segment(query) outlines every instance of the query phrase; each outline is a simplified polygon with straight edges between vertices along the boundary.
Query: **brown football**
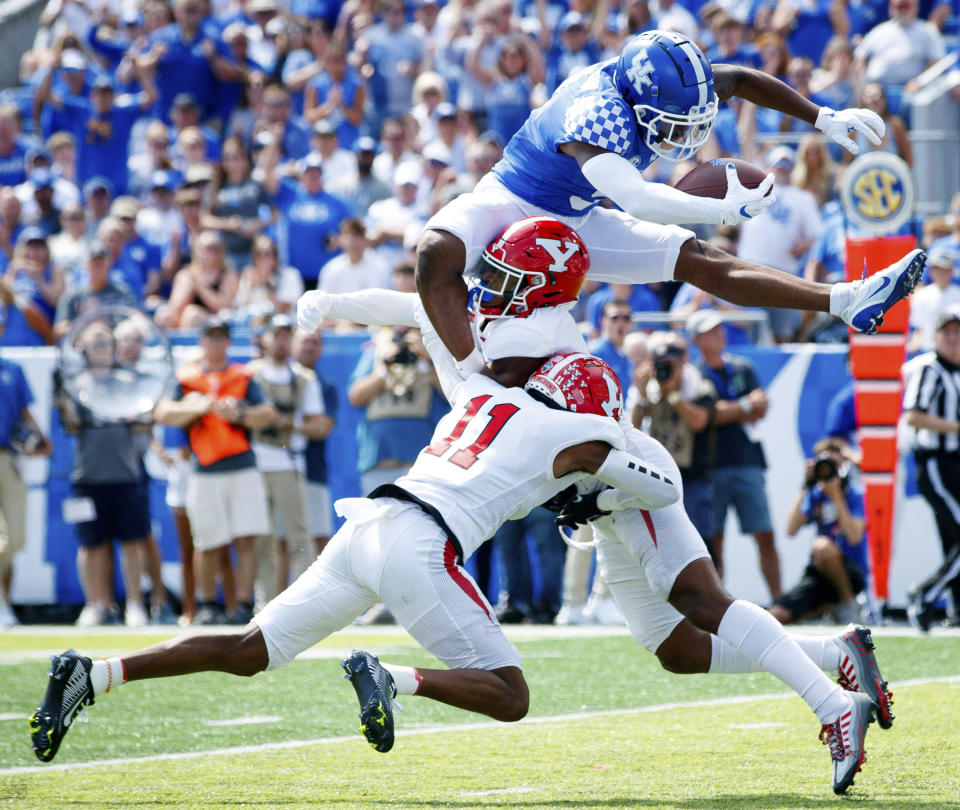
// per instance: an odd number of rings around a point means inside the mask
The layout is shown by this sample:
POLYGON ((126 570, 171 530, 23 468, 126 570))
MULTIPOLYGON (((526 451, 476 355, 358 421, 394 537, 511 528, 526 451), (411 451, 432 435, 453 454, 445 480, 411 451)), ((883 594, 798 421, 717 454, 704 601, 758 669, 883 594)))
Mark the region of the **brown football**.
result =
POLYGON ((677 182, 676 188, 686 193, 697 196, 721 199, 726 195, 727 188, 726 175, 726 164, 731 163, 736 167, 740 182, 746 188, 752 189, 757 188, 766 176, 765 172, 749 163, 740 160, 727 158, 714 160, 698 165, 677 182))

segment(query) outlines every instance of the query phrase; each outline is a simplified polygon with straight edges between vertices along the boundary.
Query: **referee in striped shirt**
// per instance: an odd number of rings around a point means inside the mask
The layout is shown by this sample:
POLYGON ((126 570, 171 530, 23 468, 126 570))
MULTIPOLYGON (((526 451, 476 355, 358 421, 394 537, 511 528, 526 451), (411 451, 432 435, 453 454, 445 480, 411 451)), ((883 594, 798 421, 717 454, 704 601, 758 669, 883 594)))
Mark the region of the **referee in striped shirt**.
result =
POLYGON ((944 555, 944 562, 929 578, 909 590, 908 617, 915 627, 926 632, 932 623, 934 603, 948 590, 952 593, 954 610, 960 610, 960 306, 954 305, 939 314, 935 320, 934 351, 916 359, 917 369, 908 382, 904 398, 904 409, 907 424, 915 429, 914 454, 917 465, 918 489, 934 511, 944 555))

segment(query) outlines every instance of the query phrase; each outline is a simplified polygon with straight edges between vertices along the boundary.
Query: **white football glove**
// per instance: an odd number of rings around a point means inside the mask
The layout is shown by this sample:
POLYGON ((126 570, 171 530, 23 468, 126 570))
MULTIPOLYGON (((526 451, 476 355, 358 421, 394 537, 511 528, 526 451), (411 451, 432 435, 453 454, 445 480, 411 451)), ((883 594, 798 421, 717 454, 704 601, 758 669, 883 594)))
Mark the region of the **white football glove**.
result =
POLYGON ((741 183, 735 166, 729 162, 726 166, 727 192, 724 198, 718 202, 719 221, 715 224, 730 225, 735 225, 756 216, 775 201, 775 197, 772 193, 768 194, 774 182, 774 174, 768 174, 756 189, 747 189, 741 183))
POLYGON ((835 111, 827 107, 821 107, 815 124, 816 129, 822 131, 835 142, 841 145, 853 155, 857 155, 860 151, 859 146, 848 134, 852 130, 863 135, 875 146, 879 145, 885 133, 885 123, 879 115, 869 109, 846 109, 839 111, 835 111))
POLYGON ((300 328, 313 333, 330 313, 330 303, 332 296, 322 291, 316 290, 305 292, 297 301, 297 323, 300 328))

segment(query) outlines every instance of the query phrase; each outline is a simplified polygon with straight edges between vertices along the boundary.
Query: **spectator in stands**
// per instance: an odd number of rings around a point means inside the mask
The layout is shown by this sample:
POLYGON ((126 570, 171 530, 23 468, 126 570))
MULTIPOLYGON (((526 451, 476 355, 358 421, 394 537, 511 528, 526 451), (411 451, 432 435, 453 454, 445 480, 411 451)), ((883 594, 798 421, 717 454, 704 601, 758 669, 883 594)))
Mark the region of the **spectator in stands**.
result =
POLYGON ((814 524, 816 529, 809 562, 800 581, 775 601, 769 611, 783 624, 789 624, 831 608, 833 621, 841 625, 862 620, 856 597, 866 586, 869 571, 866 548, 863 492, 854 473, 850 450, 838 437, 818 441, 814 448, 815 458, 806 460, 804 484, 793 504, 787 521, 787 535, 794 536, 803 525, 814 524))
POLYGON ((299 114, 304 115, 308 121, 313 120, 305 113, 310 105, 306 104, 307 85, 324 70, 325 56, 330 40, 330 30, 324 19, 310 19, 307 23, 303 46, 289 52, 283 66, 281 78, 284 85, 290 92, 294 110, 299 114))
MULTIPOLYGON (((548 92, 552 93, 564 80, 577 71, 598 61, 600 57, 599 47, 592 35, 588 19, 580 11, 568 11, 562 18, 557 29, 557 35, 546 57, 546 84, 548 92)), ((533 78, 537 78, 537 62, 530 65, 533 78)), ((672 0, 662 0, 662 4, 670 3, 672 0)))
POLYGON ((759 69, 762 61, 758 49, 752 44, 744 42, 742 22, 723 10, 710 19, 710 29, 715 40, 714 45, 705 50, 705 56, 711 63, 716 62, 739 65, 750 68, 759 69))
POLYGON ((533 622, 539 624, 552 624, 561 607, 564 563, 567 546, 557 532, 552 513, 538 506, 522 519, 505 522, 492 538, 500 559, 500 591, 495 610, 498 620, 503 623, 533 622), (535 602, 527 540, 528 533, 534 538, 538 559, 541 585, 539 599, 535 602))
POLYGON ((696 18, 684 5, 673 0, 655 0, 651 5, 652 20, 656 28, 678 32, 696 42, 700 35, 696 18))
POLYGON ((26 180, 26 173, 24 167, 24 160, 27 152, 30 147, 30 143, 21 133, 21 115, 15 104, 0 104, 0 186, 14 186, 26 180))
POLYGON ((171 170, 157 170, 153 175, 150 182, 150 191, 147 205, 135 214, 138 230, 151 243, 164 248, 170 244, 174 233, 182 229, 182 221, 174 203, 175 194, 183 179, 180 174, 171 170))
POLYGON ((275 133, 275 141, 264 148, 261 160, 264 171, 264 186, 280 214, 278 233, 278 243, 287 262, 298 270, 306 283, 315 284, 321 269, 337 252, 333 241, 341 221, 351 215, 347 205, 339 198, 325 191, 321 157, 315 153, 308 154, 298 165, 299 180, 280 176, 277 171, 277 142, 275 133))
POLYGON ((204 215, 202 219, 204 227, 220 231, 230 264, 237 270, 244 268, 250 261, 250 252, 255 238, 269 222, 269 199, 262 184, 252 178, 250 160, 239 137, 231 137, 224 141, 219 170, 210 193, 212 203, 209 214, 204 215))
POLYGON ((91 238, 95 237, 103 220, 108 216, 114 193, 113 186, 107 178, 101 177, 96 177, 87 181, 83 186, 83 200, 86 210, 86 232, 91 238))
MULTIPOLYGON (((375 119, 379 115, 398 116, 403 115, 411 108, 413 83, 420 71, 425 54, 424 44, 406 21, 406 5, 404 0, 384 0, 379 9, 382 21, 363 32, 355 47, 364 65, 363 73, 370 71, 369 86, 375 119)), ((377 121, 371 123, 375 130, 377 121)))
POLYGON ((218 83, 217 90, 217 102, 215 118, 221 127, 229 121, 235 107, 242 97, 246 79, 252 71, 262 71, 263 67, 249 55, 247 29, 243 22, 238 21, 230 23, 223 28, 221 39, 227 45, 229 54, 227 59, 234 74, 231 78, 223 74, 218 83))
POLYGON ((225 133, 229 136, 235 136, 240 137, 248 148, 252 148, 257 124, 266 118, 266 112, 264 98, 265 89, 268 83, 268 77, 261 71, 251 71, 244 88, 244 94, 225 126, 225 133))
POLYGON ((157 217, 160 212, 149 209, 138 210, 136 200, 131 197, 118 197, 111 206, 111 216, 101 228, 100 237, 114 252, 114 273, 119 275, 127 286, 141 299, 158 291, 161 282, 162 244, 153 241, 148 237, 161 229, 157 217), (118 240, 116 222, 121 227, 118 240))
POLYGON ((136 119, 154 106, 157 98, 156 88, 148 73, 141 71, 139 77, 143 89, 141 93, 116 95, 113 77, 101 74, 94 81, 89 98, 73 95, 61 95, 51 91, 50 84, 53 73, 51 69, 37 90, 36 103, 41 106, 49 104, 58 110, 62 127, 75 136, 77 147, 77 172, 79 181, 83 182, 95 176, 108 177, 118 194, 126 193, 128 180, 127 171, 130 137, 136 119))
POLYGON ((262 233, 254 240, 251 264, 244 268, 240 276, 238 290, 234 303, 235 309, 243 313, 253 315, 271 312, 286 314, 294 308, 297 300, 304 291, 303 279, 295 268, 288 265, 280 266, 277 246, 273 239, 262 233))
POLYGON ((91 245, 86 266, 86 282, 63 295, 58 304, 54 321, 54 335, 58 340, 68 333, 73 323, 80 315, 100 307, 114 305, 138 308, 141 301, 121 282, 111 278, 112 255, 110 249, 98 240, 91 245))
POLYGON ((386 199, 391 196, 391 186, 377 178, 373 173, 373 169, 377 148, 376 141, 367 136, 362 136, 354 143, 354 150, 356 162, 356 178, 353 186, 340 186, 338 194, 358 216, 365 216, 371 204, 380 200, 386 199))
POLYGON ((684 507, 704 541, 709 546, 714 532, 712 427, 715 416, 716 391, 713 386, 689 360, 687 342, 677 333, 663 333, 650 341, 651 359, 637 370, 636 381, 639 393, 631 420, 637 428, 649 417, 649 434, 662 443, 677 462, 684 480, 684 507))
POLYGON ((320 332, 309 333, 301 329, 295 329, 292 347, 293 358, 304 368, 312 370, 316 373, 321 393, 322 412, 314 416, 315 428, 307 439, 304 456, 306 487, 306 503, 308 526, 318 555, 323 551, 332 533, 331 506, 332 502, 328 485, 328 473, 325 441, 334 427, 338 404, 337 387, 322 376, 320 362, 323 351, 323 340, 320 332))
POLYGON ((415 141, 417 147, 422 150, 423 146, 437 138, 438 109, 441 104, 446 104, 449 96, 446 80, 440 74, 430 70, 425 70, 417 76, 413 86, 412 97, 412 106, 409 115, 416 122, 418 131, 415 141))
POLYGON ((158 170, 172 170, 172 157, 169 152, 170 142, 169 129, 160 121, 156 120, 147 125, 145 133, 146 149, 130 157, 127 164, 129 181, 128 189, 130 194, 145 202, 151 190, 154 175, 158 170))
POLYGON ((14 188, 0 186, 0 249, 3 255, 3 260, 9 260, 24 225, 21 220, 21 205, 14 188))
POLYGON ((918 289, 911 301, 909 318, 911 333, 907 348, 910 353, 930 351, 934 349, 935 324, 939 315, 946 310, 960 304, 960 286, 952 283, 955 259, 951 253, 941 251, 930 260, 927 268, 932 282, 918 289))
POLYGON ((785 38, 790 51, 796 57, 802 57, 813 63, 819 63, 828 43, 834 35, 845 35, 848 24, 844 8, 828 0, 820 0, 814 3, 802 3, 797 0, 788 0, 776 4, 771 23, 772 29, 785 38))
POLYGON ((713 510, 712 551, 716 567, 722 577, 725 522, 730 506, 736 510, 741 531, 753 535, 758 548, 761 571, 773 600, 781 595, 780 568, 765 487, 765 459, 762 445, 754 429, 755 423, 766 415, 768 401, 750 359, 725 353, 726 341, 721 319, 715 311, 700 310, 688 319, 687 328, 701 354, 698 370, 713 384, 716 395, 714 406, 713 510))
MULTIPOLYGON (((775 176, 776 201, 759 216, 741 224, 738 254, 741 258, 798 275, 802 272, 804 258, 821 232, 821 224, 817 202, 812 194, 790 185, 790 177, 796 161, 793 150, 784 145, 772 148, 767 156, 766 163, 775 176)), ((770 324, 777 342, 783 342, 793 339, 799 324, 798 313, 794 310, 767 308, 770 324)))
POLYGON ((327 47, 323 59, 324 69, 307 82, 304 97, 304 116, 311 124, 326 119, 333 127, 341 147, 348 150, 352 149, 364 122, 364 109, 366 101, 366 87, 360 76, 348 66, 346 46, 341 40, 334 40, 327 47))
MULTIPOLYGON (((863 87, 859 100, 860 106, 874 111, 884 120, 886 131, 879 145, 874 145, 861 136, 857 136, 856 140, 862 154, 865 150, 884 151, 900 156, 911 167, 913 162, 913 153, 906 124, 901 116, 891 113, 886 92, 883 85, 878 82, 870 82, 863 87)), ((851 162, 852 156, 845 152, 845 162, 851 162)))
POLYGON ((321 157, 323 176, 330 179, 326 186, 329 191, 338 195, 341 189, 353 187, 357 180, 356 157, 340 145, 336 126, 332 121, 325 119, 318 119, 313 127, 313 134, 311 138, 311 148, 321 157))
POLYGON ((50 136, 47 142, 47 148, 50 154, 51 162, 51 171, 58 177, 66 179, 76 186, 80 185, 77 173, 77 154, 76 139, 71 133, 62 131, 50 136))
POLYGON ((627 299, 615 298, 610 300, 604 305, 601 323, 601 336, 589 343, 590 352, 607 362, 615 372, 625 391, 633 375, 632 364, 624 351, 624 340, 633 328, 631 304, 627 299))
POLYGON ((368 235, 378 254, 389 267, 404 258, 404 239, 408 230, 422 225, 426 218, 426 213, 417 201, 418 188, 423 179, 423 173, 418 165, 406 162, 398 167, 394 174, 394 193, 391 197, 372 204, 368 210, 366 220, 368 235))
POLYGON ((348 395, 351 406, 364 409, 357 430, 358 460, 362 493, 367 494, 381 484, 391 483, 410 469, 421 448, 428 443, 433 430, 433 423, 430 417, 434 391, 433 371, 417 330, 399 328, 381 330, 370 347, 364 350, 352 375, 348 395))
POLYGON ((877 25, 866 34, 855 50, 857 70, 867 81, 881 83, 886 93, 890 108, 893 113, 899 112, 902 93, 916 86, 916 79, 922 71, 946 53, 942 37, 934 25, 927 21, 918 19, 918 0, 890 0, 889 7, 890 19, 877 25))
POLYGON ((809 133, 801 140, 797 153, 797 161, 791 176, 791 184, 795 187, 813 194, 820 208, 833 197, 837 168, 831 159, 828 151, 818 134, 809 133))
MULTIPOLYGON (((28 180, 16 187, 16 193, 21 203, 21 219, 26 224, 39 224, 41 214, 35 191, 40 182, 49 183, 53 190, 51 203, 54 210, 61 211, 66 206, 80 201, 80 191, 74 182, 57 174, 52 168, 49 152, 44 148, 37 148, 29 153, 27 157, 28 180)), ((58 231, 47 228, 53 233, 58 231)))
POLYGON ((310 129, 309 125, 303 118, 292 113, 290 96, 288 91, 280 84, 271 84, 264 89, 264 126, 272 134, 284 160, 298 160, 306 156, 310 149, 309 145, 310 129))
MULTIPOLYGON (((209 165, 210 161, 216 159, 208 149, 201 130, 197 127, 191 126, 180 131, 175 140, 173 149, 174 161, 174 167, 183 179, 189 171, 196 167, 209 165)), ((219 156, 219 138, 218 140, 217 156, 219 156)))
POLYGON ((212 316, 229 309, 233 304, 237 292, 239 279, 238 273, 228 265, 222 241, 216 231, 204 231, 197 237, 191 263, 175 275, 168 305, 157 310, 156 318, 159 324, 166 327, 199 328, 212 316))
POLYGON ((632 311, 645 312, 659 312, 662 308, 660 300, 654 288, 660 285, 651 285, 607 284, 590 294, 586 301, 585 314, 585 319, 589 325, 593 335, 599 335, 602 329, 602 318, 606 305, 614 299, 627 301, 632 311))
POLYGON ((75 277, 77 271, 87 260, 89 247, 92 240, 86 233, 86 222, 83 207, 78 203, 67 205, 61 212, 61 231, 49 240, 49 245, 52 264, 56 272, 61 273, 65 279, 75 277))
POLYGON ((488 112, 487 127, 497 133, 506 143, 519 130, 535 105, 534 89, 542 78, 534 72, 539 68, 543 72, 539 56, 534 60, 531 54, 535 47, 530 38, 519 36, 504 40, 494 71, 486 72, 476 68, 474 75, 485 89, 484 103, 488 112))
MULTIPOLYGON (((77 436, 71 474, 73 497, 65 509, 65 519, 75 525, 79 542, 78 565, 86 603, 77 621, 78 626, 84 627, 108 623, 115 608, 112 581, 113 541, 121 543, 123 580, 126 595, 125 624, 140 627, 148 622, 140 584, 146 561, 146 538, 150 532, 149 507, 145 489, 141 485, 140 451, 135 433, 149 430, 149 424, 105 420, 61 388, 55 395, 65 429, 77 436)), ((87 394, 97 397, 98 383, 104 386, 99 395, 105 397, 116 360, 114 335, 102 321, 93 321, 77 337, 75 345, 82 351, 91 385, 87 394)))
POLYGON ((172 161, 178 165, 195 163, 204 160, 219 161, 221 148, 221 138, 218 132, 202 123, 202 112, 196 96, 190 92, 184 92, 175 96, 171 110, 171 127, 168 132, 174 143, 171 153, 172 161), (185 141, 184 135, 190 135, 185 141))
MULTIPOLYGON (((19 623, 10 606, 10 598, 14 556, 24 546, 27 491, 16 462, 16 455, 30 456, 49 455, 53 448, 35 421, 29 409, 34 398, 21 367, 13 361, 0 357, 0 630, 19 623)), ((0 293, 0 340, 4 334, 9 308, 0 293)))
POLYGON ((411 150, 408 140, 402 117, 387 118, 384 123, 380 134, 382 150, 374 159, 372 170, 375 177, 390 187, 395 184, 394 173, 401 163, 410 162, 419 167, 417 155, 411 150))
POLYGON ((827 405, 824 428, 824 434, 826 438, 840 438, 851 448, 855 448, 857 441, 857 424, 855 400, 855 385, 851 375, 850 356, 848 352, 845 366, 846 376, 848 380, 847 384, 834 394, 827 405))
POLYGON ((252 433, 252 444, 258 469, 263 477, 270 513, 278 517, 282 529, 273 521, 274 531, 256 539, 258 566, 256 594, 258 603, 264 604, 286 587, 288 574, 291 581, 304 572, 316 557, 317 551, 309 533, 303 493, 305 482, 296 462, 308 439, 323 439, 329 431, 329 421, 326 417, 319 384, 315 372, 291 358, 293 322, 288 315, 274 315, 263 337, 263 356, 247 365, 247 369, 277 413, 273 423, 252 433), (281 552, 280 542, 285 542, 285 555, 281 552), (286 556, 287 567, 280 561, 286 556))
POLYGON ((200 192, 194 188, 185 187, 174 193, 174 205, 181 221, 180 227, 174 231, 162 260, 162 281, 159 294, 168 299, 175 274, 183 267, 191 263, 197 238, 204 231, 202 219, 202 200, 200 192))
POLYGON ((276 412, 242 366, 230 363, 227 354, 231 336, 226 323, 213 317, 204 324, 200 341, 203 359, 183 367, 177 373, 178 384, 172 397, 159 400, 153 414, 158 422, 186 429, 196 462, 189 478, 186 505, 195 547, 195 568, 199 597, 194 625, 227 622, 245 625, 253 616, 253 591, 257 565, 254 537, 270 533, 264 486, 248 438, 248 431, 265 427, 274 421, 276 412), (215 580, 222 553, 219 549, 232 545, 235 553, 237 608, 225 617, 216 600, 215 580))
POLYGON ((0 307, 3 311, 4 327, 0 332, 0 346, 43 346, 54 342, 50 318, 28 298, 14 294, 6 277, 0 275, 0 307))
POLYGON ((820 67, 814 69, 810 82, 810 87, 813 92, 828 100, 829 106, 835 109, 844 109, 852 106, 859 93, 860 81, 853 68, 854 60, 854 49, 846 36, 833 36, 827 44, 820 62, 820 67))
POLYGON ((385 262, 370 246, 363 221, 356 218, 347 218, 340 223, 339 242, 342 252, 327 263, 322 269, 317 288, 329 293, 345 293, 374 288, 390 289, 390 268, 385 262))
POLYGON ((60 226, 60 210, 55 203, 54 190, 55 179, 51 172, 47 169, 41 167, 32 170, 29 174, 26 186, 30 193, 27 199, 27 205, 22 205, 21 220, 24 224, 39 227, 47 237, 59 232, 60 226))
POLYGON ((51 265, 51 260, 47 237, 38 227, 30 226, 20 231, 14 251, 9 263, 4 272, 5 279, 14 295, 30 301, 43 315, 48 323, 52 323, 57 306, 63 295, 65 283, 63 274, 51 265))

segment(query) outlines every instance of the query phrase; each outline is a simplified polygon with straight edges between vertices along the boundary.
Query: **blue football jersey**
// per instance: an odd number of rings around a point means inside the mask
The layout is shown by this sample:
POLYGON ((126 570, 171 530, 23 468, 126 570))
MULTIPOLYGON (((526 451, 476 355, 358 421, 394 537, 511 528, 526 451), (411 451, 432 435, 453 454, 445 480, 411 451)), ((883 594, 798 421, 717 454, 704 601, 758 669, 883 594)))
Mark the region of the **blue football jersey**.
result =
POLYGON ((544 105, 532 113, 520 130, 508 142, 502 158, 492 171, 509 190, 523 199, 548 211, 565 216, 581 216, 604 198, 584 176, 576 160, 557 150, 562 144, 575 141, 588 143, 626 158, 641 172, 657 157, 643 141, 633 110, 621 97, 614 82, 616 58, 584 68, 564 81, 544 105))

